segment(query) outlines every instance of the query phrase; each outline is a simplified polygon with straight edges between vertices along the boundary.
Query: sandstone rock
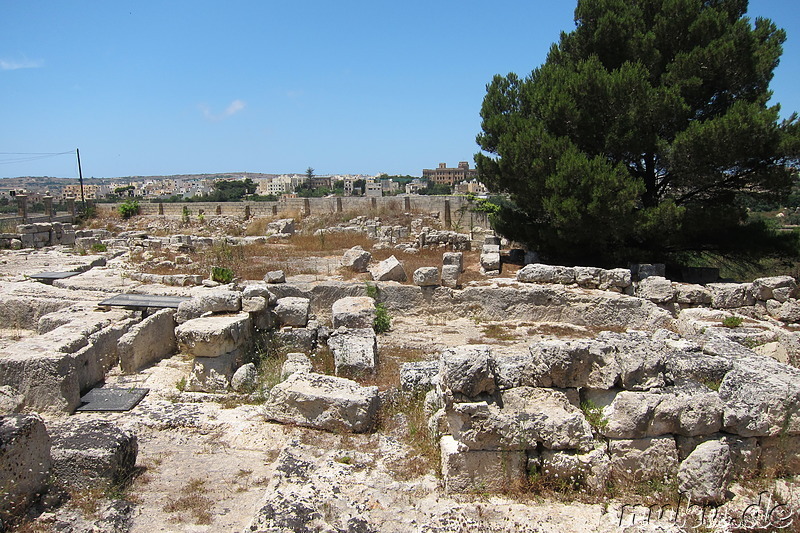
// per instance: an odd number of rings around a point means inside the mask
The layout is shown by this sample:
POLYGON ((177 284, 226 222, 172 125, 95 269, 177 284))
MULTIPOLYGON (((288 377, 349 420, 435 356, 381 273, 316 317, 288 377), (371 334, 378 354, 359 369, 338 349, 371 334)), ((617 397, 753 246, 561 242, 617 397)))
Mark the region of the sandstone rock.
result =
POLYGON ((754 279, 751 285, 751 291, 756 300, 763 301, 774 299, 784 302, 790 297, 793 297, 797 291, 797 284, 794 278, 790 276, 777 276, 775 277, 769 277, 754 279), (778 297, 775 296, 775 289, 786 289, 778 291, 778 297))
POLYGON ((78 418, 72 418, 67 421, 58 423, 51 428, 52 436, 52 462, 51 473, 57 485, 68 490, 85 490, 98 487, 106 487, 126 481, 133 472, 138 452, 138 442, 135 434, 116 425, 112 422, 99 420, 82 420, 78 418))
POLYGON ((755 299, 752 293, 751 284, 745 283, 712 283, 705 286, 711 291, 711 307, 721 309, 735 308, 754 305, 755 299))
POLYGON ((196 357, 212 358, 226 354, 243 346, 251 340, 251 320, 248 313, 240 313, 235 315, 223 315, 198 318, 189 321, 182 324, 175 329, 175 333, 179 349, 184 353, 190 354, 196 357))
POLYGON ((730 450, 727 444, 718 440, 709 440, 697 446, 685 460, 679 466, 677 476, 679 487, 679 491, 692 501, 702 504, 715 504, 722 503, 726 498, 727 489, 731 478, 731 465, 730 450))
POLYGON ((483 393, 493 393, 496 387, 495 378, 495 364, 491 354, 491 348, 487 345, 468 345, 447 349, 441 353, 439 363, 439 373, 441 381, 443 387, 468 398, 473 398, 483 393))
POLYGON ((668 303, 674 299, 675 295, 671 282, 663 277, 654 275, 651 275, 638 282, 636 289, 636 296, 646 299, 658 304, 668 303))
POLYGON ((119 360, 122 371, 126 373, 131 373, 156 362, 175 353, 177 346, 175 331, 175 317, 176 311, 172 309, 163 309, 145 318, 134 326, 120 338, 118 345, 119 360))
POLYGON ((609 444, 612 478, 621 482, 633 482, 649 480, 662 480, 670 478, 676 474, 678 466, 676 443, 672 436, 661 436, 651 438, 628 440, 610 440, 609 444))
POLYGON ((281 284, 286 282, 285 274, 283 270, 278 270, 274 271, 268 271, 264 277, 264 281, 270 284, 281 284))
POLYGON ((274 311, 279 323, 283 325, 297 327, 304 327, 307 325, 310 308, 310 299, 301 297, 290 297, 278 298, 274 311))
POLYGON ((443 265, 441 275, 441 282, 442 286, 453 288, 457 288, 459 285, 459 279, 461 271, 461 267, 454 265, 443 265))
POLYGON ((255 389, 258 377, 255 365, 254 363, 248 363, 238 368, 234 373, 231 379, 230 385, 231 389, 237 392, 249 392, 255 389))
POLYGON ((435 267, 421 267, 413 272, 413 280, 415 285, 422 287, 436 286, 439 285, 439 270, 435 267))
POLYGON ((430 390, 434 385, 434 381, 438 373, 438 361, 419 361, 415 362, 407 362, 402 364, 400 372, 400 388, 405 391, 422 392, 430 390))
POLYGON ((312 364, 310 358, 303 353, 295 352, 287 354, 286 360, 283 364, 281 371, 281 379, 285 379, 290 375, 296 372, 310 372, 312 369, 312 364))
POLYGON ((329 376, 308 372, 297 372, 272 388, 267 402, 264 406, 264 413, 267 419, 321 429, 334 432, 347 431, 358 433, 370 431, 374 427, 379 403, 377 387, 362 387, 355 382, 344 378, 329 376))
POLYGON ((346 297, 338 300, 332 305, 332 323, 334 329, 341 327, 352 328, 372 328, 375 318, 376 313, 374 300, 369 297, 346 297))
POLYGON ((578 449, 586 451, 591 448, 592 438, 591 428, 580 410, 571 404, 564 393, 552 389, 524 387, 519 387, 502 392, 502 408, 497 404, 489 404, 485 402, 455 403, 447 412, 447 418, 453 438, 464 444, 471 450, 518 450, 535 449, 538 442, 548 449, 578 449))
POLYGON ((46 489, 51 462, 51 440, 40 415, 12 415, 0 417, 0 485, 2 492, 0 499, 0 518, 4 523, 12 516, 22 517, 28 506, 46 489))
POLYGON ((370 252, 366 251, 360 246, 355 246, 345 252, 341 260, 341 265, 342 267, 358 273, 367 272, 369 263, 372 257, 370 252))
POLYGON ((391 281, 404 282, 407 280, 407 276, 400 261, 393 255, 369 269, 374 281, 391 281))
POLYGON ((498 491, 506 491, 523 486, 527 473, 527 458, 524 451, 471 451, 450 436, 443 436, 440 441, 442 473, 446 492, 451 493, 498 491))
POLYGON ((331 333, 327 343, 334 357, 336 375, 355 376, 362 376, 374 372, 377 358, 377 340, 375 332, 371 327, 367 328, 351 329, 341 327, 331 333))

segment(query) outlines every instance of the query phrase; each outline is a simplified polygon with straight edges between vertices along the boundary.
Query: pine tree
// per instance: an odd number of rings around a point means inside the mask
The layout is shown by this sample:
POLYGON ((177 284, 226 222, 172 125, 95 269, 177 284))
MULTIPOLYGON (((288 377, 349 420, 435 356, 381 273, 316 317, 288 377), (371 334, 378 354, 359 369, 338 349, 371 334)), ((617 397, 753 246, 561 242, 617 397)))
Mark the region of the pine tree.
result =
POLYGON ((493 191, 509 193, 512 203, 501 210, 496 224, 501 232, 528 243, 553 260, 600 264, 637 260, 665 260, 682 252, 700 250, 739 253, 786 249, 786 239, 779 239, 762 224, 748 220, 742 195, 778 197, 788 194, 799 151, 797 116, 780 121, 778 105, 769 105, 769 83, 777 66, 786 36, 771 20, 746 18, 747 0, 579 0, 575 13, 576 28, 551 47, 545 63, 522 80, 514 73, 492 79, 481 108, 482 131, 476 139, 483 152, 475 155, 481 180, 493 191))

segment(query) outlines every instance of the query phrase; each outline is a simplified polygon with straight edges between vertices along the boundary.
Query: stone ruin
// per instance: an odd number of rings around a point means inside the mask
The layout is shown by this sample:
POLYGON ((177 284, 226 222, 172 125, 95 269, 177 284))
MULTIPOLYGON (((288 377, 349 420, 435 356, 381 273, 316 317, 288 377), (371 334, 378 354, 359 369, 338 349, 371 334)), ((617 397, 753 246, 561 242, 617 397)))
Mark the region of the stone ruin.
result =
MULTIPOLYGON (((528 321, 557 322, 603 329, 591 339, 540 339, 510 351, 493 345, 464 345, 429 354, 428 360, 404 364, 397 386, 408 393, 424 395, 429 428, 439 445, 443 488, 447 493, 504 492, 524 485, 531 475, 560 480, 600 495, 607 487, 656 480, 673 482, 694 501, 710 504, 725 502, 731 482, 754 475, 800 474, 800 372, 794 367, 800 347, 794 326, 800 319, 797 283, 790 277, 761 278, 750 283, 694 285, 672 282, 656 275, 634 281, 630 270, 528 264, 515 277, 461 288, 458 280, 463 268, 463 254, 446 251, 440 267, 424 267, 413 273, 412 286, 384 280, 381 273, 396 270, 393 262, 369 267, 369 251, 351 250, 342 258, 345 267, 370 270, 380 289, 380 300, 393 314, 521 318, 528 321), (736 329, 721 325, 728 316, 742 317, 745 323, 736 329)), ((89 426, 65 415, 75 412, 83 392, 99 384, 113 367, 130 374, 180 352, 193 360, 184 390, 206 393, 251 393, 255 385, 254 344, 267 333, 289 351, 280 382, 267 392, 261 415, 267 420, 339 433, 367 433, 375 430, 382 399, 377 387, 358 383, 376 371, 380 358, 373 322, 376 309, 363 284, 326 281, 310 284, 251 282, 200 288, 176 309, 150 310, 145 317, 124 309, 97 312, 95 303, 6 293, 1 318, 19 320, 37 333, 0 349, 0 486, 8 487, 0 508, 0 517, 8 519, 56 487, 62 490, 123 479, 136 464, 137 436, 119 425, 89 426), (320 345, 329 348, 335 364, 331 376, 313 371, 309 357, 320 345)), ((174 235, 165 246, 185 247, 187 239, 174 235)), ((138 243, 157 241, 130 235, 138 243)))

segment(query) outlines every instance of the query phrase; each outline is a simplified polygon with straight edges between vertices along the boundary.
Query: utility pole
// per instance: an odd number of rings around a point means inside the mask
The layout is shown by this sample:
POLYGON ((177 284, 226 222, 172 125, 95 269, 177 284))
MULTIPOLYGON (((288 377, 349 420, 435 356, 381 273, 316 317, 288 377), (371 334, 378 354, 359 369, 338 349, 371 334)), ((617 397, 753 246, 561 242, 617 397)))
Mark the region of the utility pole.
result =
POLYGON ((83 182, 81 165, 79 149, 76 148, 76 152, 79 172, 79 179, 81 195, 82 209, 84 211, 86 210, 86 206, 84 194, 83 182))

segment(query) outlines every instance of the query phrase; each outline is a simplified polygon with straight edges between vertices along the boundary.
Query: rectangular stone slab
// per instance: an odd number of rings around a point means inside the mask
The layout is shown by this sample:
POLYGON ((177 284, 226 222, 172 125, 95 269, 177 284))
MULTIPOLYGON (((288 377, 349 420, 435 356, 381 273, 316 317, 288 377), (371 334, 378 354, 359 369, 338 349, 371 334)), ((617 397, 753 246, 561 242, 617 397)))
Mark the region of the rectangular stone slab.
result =
POLYGON ((43 272, 36 274, 29 275, 30 278, 48 284, 52 284, 56 280, 65 279, 82 273, 78 272, 72 271, 74 272, 43 272))
POLYGON ((152 295, 129 294, 120 294, 101 301, 98 306, 108 306, 127 307, 140 309, 145 308, 177 308, 181 302, 192 298, 187 297, 152 295))
POLYGON ((95 388, 80 398, 82 405, 75 410, 78 411, 128 411, 137 405, 145 395, 149 392, 149 388, 128 388, 124 389, 102 388, 95 388))

